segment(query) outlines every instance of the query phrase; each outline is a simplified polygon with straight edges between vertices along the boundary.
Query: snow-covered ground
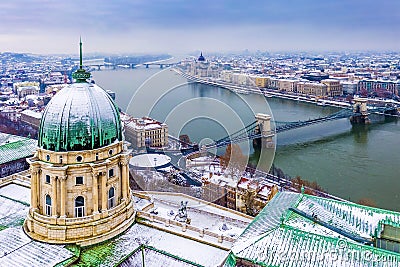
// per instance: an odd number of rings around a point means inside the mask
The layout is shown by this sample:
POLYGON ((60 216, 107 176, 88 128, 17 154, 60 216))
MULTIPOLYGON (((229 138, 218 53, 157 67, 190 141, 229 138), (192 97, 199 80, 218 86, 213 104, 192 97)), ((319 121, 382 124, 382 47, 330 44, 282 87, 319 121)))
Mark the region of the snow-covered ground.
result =
POLYGON ((248 217, 239 213, 224 209, 220 207, 216 207, 212 205, 208 205, 201 201, 194 198, 187 198, 181 195, 164 194, 160 193, 161 194, 153 194, 152 196, 157 206, 161 202, 171 204, 173 204, 169 206, 180 206, 181 201, 188 201, 187 205, 188 209, 195 209, 208 212, 219 216, 232 218, 238 220, 242 220, 246 222, 250 222, 253 220, 248 217))
MULTIPOLYGON (((205 229, 213 232, 217 234, 223 234, 224 236, 237 237, 242 233, 244 229, 249 223, 242 220, 238 221, 229 220, 230 217, 226 217, 215 213, 211 213, 206 211, 200 207, 199 209, 189 207, 187 210, 188 217, 191 221, 190 225, 197 227, 201 229, 205 229)), ((155 201, 155 209, 158 214, 157 215, 173 220, 178 213, 179 206, 176 207, 155 201)), ((198 236, 198 234, 195 235, 198 236)))

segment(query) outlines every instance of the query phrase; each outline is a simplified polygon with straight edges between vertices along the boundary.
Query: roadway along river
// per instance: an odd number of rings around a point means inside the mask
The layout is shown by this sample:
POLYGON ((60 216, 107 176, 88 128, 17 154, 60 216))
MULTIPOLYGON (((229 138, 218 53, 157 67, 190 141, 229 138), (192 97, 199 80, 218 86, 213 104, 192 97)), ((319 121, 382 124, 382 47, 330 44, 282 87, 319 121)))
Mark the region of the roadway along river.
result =
MULTIPOLYGON (((297 175, 311 181, 315 181, 330 193, 354 201, 367 197, 375 201, 379 207, 400 211, 400 173, 398 166, 400 159, 400 128, 398 119, 378 117, 372 117, 373 123, 367 126, 352 127, 348 119, 343 119, 324 123, 282 133, 278 135, 274 164, 293 177, 297 175)), ((215 140, 224 137, 227 133, 223 126, 240 127, 234 123, 230 123, 237 114, 246 125, 254 120, 247 104, 251 105, 255 112, 270 113, 262 96, 256 95, 238 95, 228 90, 206 85, 194 84, 186 84, 174 87, 173 84, 180 84, 187 81, 172 71, 165 70, 156 80, 150 88, 142 87, 131 103, 131 98, 145 80, 161 70, 158 68, 142 68, 131 70, 114 70, 93 72, 93 77, 98 85, 116 92, 116 103, 125 111, 135 116, 148 114, 137 114, 145 107, 151 106, 149 114, 156 119, 169 122, 170 134, 177 136, 184 133, 188 134, 192 141, 200 141, 207 137, 215 140), (192 116, 192 120, 188 121, 187 116, 192 116)), ((267 100, 276 121, 295 121, 324 116, 336 112, 336 108, 324 107, 282 99, 268 98, 267 100)), ((249 153, 253 153, 251 148, 249 153)))

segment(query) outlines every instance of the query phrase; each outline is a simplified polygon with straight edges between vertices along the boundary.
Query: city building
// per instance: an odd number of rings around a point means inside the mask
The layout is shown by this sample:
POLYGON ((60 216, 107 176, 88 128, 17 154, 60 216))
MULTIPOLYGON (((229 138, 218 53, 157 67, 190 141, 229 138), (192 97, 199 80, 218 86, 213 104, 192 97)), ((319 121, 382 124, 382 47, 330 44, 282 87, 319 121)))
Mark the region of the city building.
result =
POLYGON ((237 183, 233 180, 229 178, 216 174, 209 172, 209 179, 204 180, 202 186, 202 194, 201 196, 203 200, 223 206, 236 211, 236 189, 237 183))
POLYGON ((308 73, 300 77, 302 78, 310 81, 319 82, 322 80, 327 79, 329 78, 329 74, 322 72, 311 72, 313 73, 308 73))
POLYGON ((255 180, 248 178, 243 177, 237 182, 236 193, 236 210, 254 216, 260 212, 265 206, 275 195, 278 191, 277 185, 273 184, 265 183, 261 183, 255 180))
POLYGON ((325 84, 313 82, 305 82, 301 81, 297 83, 297 92, 303 94, 307 95, 322 96, 326 96, 327 94, 327 87, 325 84))
POLYGON ((39 93, 39 87, 37 86, 21 86, 17 88, 17 95, 19 99, 24 98, 29 95, 38 95, 39 93))
POLYGON ((219 160, 214 159, 213 155, 206 156, 206 154, 201 153, 199 154, 192 154, 186 158, 186 167, 196 173, 201 174, 202 180, 202 191, 201 198, 204 200, 253 216, 259 213, 262 209, 278 191, 278 187, 276 184, 270 183, 261 178, 242 177, 238 180, 232 176, 224 173, 220 164, 219 160))
POLYGON ((129 116, 125 115, 121 115, 122 121, 124 123, 125 135, 126 139, 131 143, 134 148, 143 148, 147 146, 156 147, 164 147, 168 145, 168 126, 164 123, 158 121, 148 117, 138 118, 133 118, 129 116))
POLYGON ((357 91, 358 94, 362 94, 364 90, 365 91, 369 94, 374 94, 374 92, 377 96, 384 97, 387 95, 385 94, 393 95, 397 95, 399 94, 400 86, 400 82, 398 81, 375 80, 367 79, 363 79, 358 82, 357 91))
POLYGON ((331 79, 323 79, 325 80, 321 80, 321 83, 326 85, 327 95, 332 97, 339 96, 343 95, 343 89, 341 84, 339 80, 331 79))
POLYGON ((47 105, 42 118, 39 132, 38 147, 34 157, 27 159, 30 165, 31 183, 31 200, 29 212, 23 226, 25 233, 35 240, 51 243, 90 245, 105 241, 125 231, 133 222, 135 218, 134 207, 129 186, 129 172, 128 168, 130 153, 122 135, 122 126, 118 109, 108 94, 101 87, 85 81, 91 76, 81 66, 73 75, 76 82, 66 87, 56 94, 47 105))
POLYGON ((196 77, 203 78, 219 78, 220 74, 220 68, 217 62, 210 62, 206 60, 202 53, 201 54, 197 60, 187 63, 188 71, 189 74, 196 77))
MULTIPOLYGON (((27 91, 27 92, 31 91, 35 92, 39 87, 39 82, 33 82, 26 81, 22 82, 14 82, 13 85, 12 84, 14 94, 19 95, 18 91, 22 91, 23 95, 25 92, 23 92, 23 91, 27 91), (24 88, 25 86, 26 90, 19 90, 19 88, 24 88)), ((36 94, 38 93, 33 93, 36 94)), ((23 97, 25 96, 20 96, 23 97)))
POLYGON ((20 114, 21 108, 19 108, 15 106, 7 106, 0 109, 1 113, 1 116, 3 116, 7 118, 8 119, 13 122, 17 122, 20 118, 20 114))
POLYGON ((225 82, 230 83, 232 82, 232 76, 233 72, 232 71, 224 70, 222 71, 221 71, 220 75, 220 79, 225 82))
POLYGON ((31 126, 36 129, 39 129, 40 123, 40 121, 42 117, 42 113, 27 109, 21 112, 20 113, 20 120, 25 123, 31 126))
POLYGON ((357 91, 358 81, 341 81, 342 89, 343 89, 343 93, 347 95, 354 95, 357 91))
POLYGON ((255 79, 255 83, 257 87, 266 88, 268 85, 268 77, 263 77, 257 76, 255 79))
POLYGON ((279 90, 287 92, 292 92, 292 93, 297 91, 297 83, 300 81, 296 79, 280 79, 278 82, 278 84, 279 90))
POLYGON ((281 80, 277 77, 269 77, 268 81, 268 85, 267 87, 271 89, 279 89, 279 80, 281 80))

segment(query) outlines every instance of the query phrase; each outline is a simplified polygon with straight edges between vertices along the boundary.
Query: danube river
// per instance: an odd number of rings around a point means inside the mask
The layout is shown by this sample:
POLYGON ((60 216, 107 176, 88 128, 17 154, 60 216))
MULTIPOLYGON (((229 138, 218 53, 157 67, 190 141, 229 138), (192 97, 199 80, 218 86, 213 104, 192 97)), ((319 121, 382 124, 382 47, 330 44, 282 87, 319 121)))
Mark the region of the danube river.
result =
MULTIPOLYGON (((355 202, 361 198, 370 198, 380 207, 400 211, 400 172, 398 168, 400 161, 400 127, 398 119, 373 116, 371 125, 352 127, 348 119, 343 119, 319 124, 278 134, 274 164, 292 177, 299 175, 306 180, 315 181, 330 193, 355 202)), ((171 70, 164 70, 161 74, 151 77, 161 70, 157 68, 139 68, 131 70, 110 70, 93 72, 93 77, 97 84, 116 93, 116 101, 122 110, 136 116, 149 115, 159 120, 167 121, 171 135, 188 134, 192 141, 201 142, 212 139, 216 140, 254 121, 253 114, 259 112, 273 114, 274 121, 297 121, 324 116, 336 112, 337 108, 323 107, 301 102, 272 98, 265 98, 259 95, 241 95, 222 88, 198 84, 185 84, 186 80, 171 70)), ((250 147, 247 152, 251 154, 253 151, 250 147)))

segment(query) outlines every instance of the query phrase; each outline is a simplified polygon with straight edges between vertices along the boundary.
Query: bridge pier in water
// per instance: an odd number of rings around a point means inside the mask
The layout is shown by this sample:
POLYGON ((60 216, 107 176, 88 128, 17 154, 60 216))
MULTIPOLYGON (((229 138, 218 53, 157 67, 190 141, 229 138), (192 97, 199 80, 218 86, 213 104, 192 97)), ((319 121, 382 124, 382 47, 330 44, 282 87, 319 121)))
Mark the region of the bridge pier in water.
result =
POLYGON ((274 134, 271 130, 271 116, 267 114, 259 113, 258 112, 255 116, 261 136, 261 148, 270 148, 274 147, 274 143, 272 138, 274 134))
POLYGON ((353 111, 353 115, 350 118, 350 122, 353 124, 368 124, 371 122, 370 121, 368 117, 367 98, 358 98, 354 99, 353 111))

